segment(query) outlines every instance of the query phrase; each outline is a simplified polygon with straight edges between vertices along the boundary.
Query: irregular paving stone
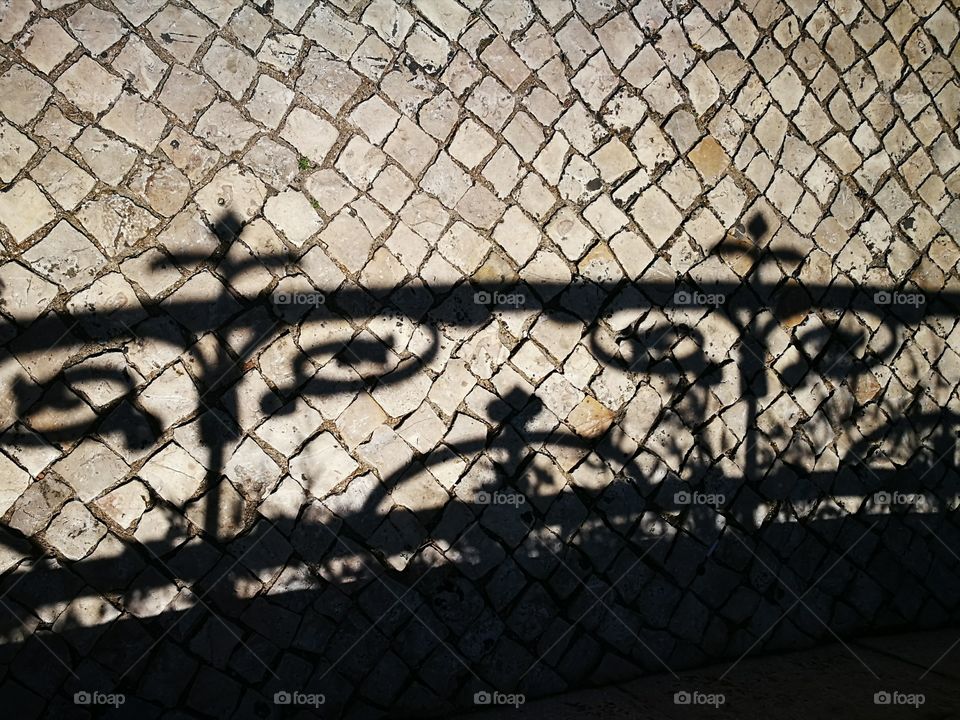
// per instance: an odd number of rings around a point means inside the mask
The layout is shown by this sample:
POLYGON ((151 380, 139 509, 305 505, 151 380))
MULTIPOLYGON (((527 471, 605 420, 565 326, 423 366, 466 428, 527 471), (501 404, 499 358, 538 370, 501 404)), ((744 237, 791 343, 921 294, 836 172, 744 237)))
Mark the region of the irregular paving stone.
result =
POLYGON ((122 273, 153 300, 172 286, 180 279, 181 275, 168 258, 154 247, 139 255, 127 259, 120 265, 122 273))
POLYGON ((243 156, 243 163, 251 168, 257 176, 269 185, 277 189, 282 189, 291 184, 299 172, 298 156, 288 148, 268 138, 262 137, 243 156))
POLYGON ((243 3, 239 0, 226 0, 222 2, 218 2, 215 0, 197 0, 191 4, 220 26, 226 25, 234 11, 243 3))
POLYGON ((192 498, 200 487, 206 475, 206 469, 178 445, 172 442, 153 456, 139 472, 139 477, 143 480, 159 495, 177 507, 181 507, 192 498))
POLYGON ((360 86, 360 78, 344 63, 324 57, 320 48, 313 48, 303 63, 303 73, 297 82, 296 89, 304 94, 319 107, 332 115, 336 115, 360 86))
POLYGON ((50 519, 54 512, 61 507, 70 494, 69 487, 52 477, 44 477, 41 481, 33 482, 14 504, 13 512, 8 523, 10 527, 26 535, 32 535, 42 529, 50 519))
POLYGON ((74 637, 73 644, 86 651, 93 645, 97 637, 103 634, 109 623, 119 617, 120 613, 111 603, 97 595, 85 595, 76 598, 60 616, 53 626, 55 632, 63 633, 67 637, 74 637), (88 630, 84 633, 68 632, 72 630, 88 630))
POLYGON ((139 393, 138 400, 140 407, 149 414, 155 423, 165 430, 192 414, 200 398, 197 390, 182 364, 176 364, 171 366, 153 380, 139 393))
POLYGON ((236 313, 240 306, 226 290, 220 281, 207 271, 194 276, 163 301, 162 306, 179 322, 192 331, 197 332, 207 328, 214 327, 236 313))
POLYGON ((203 57, 202 65, 208 76, 235 99, 239 100, 251 83, 257 71, 257 64, 254 59, 242 51, 232 46, 221 38, 217 37, 203 57))
POLYGON ((265 441, 268 445, 286 456, 293 454, 319 427, 323 421, 321 415, 303 400, 299 398, 291 404, 288 404, 272 417, 258 427, 256 431, 257 437, 265 441))
POLYGON ((166 126, 166 118, 160 110, 153 105, 142 101, 136 94, 124 93, 110 111, 100 121, 101 127, 113 132, 129 142, 149 152, 155 148, 166 126))
POLYGON ((90 282, 106 261, 102 255, 88 239, 62 219, 42 240, 31 247, 23 256, 36 269, 52 281, 70 290, 76 290, 90 282))
POLYGON ((234 163, 221 169, 206 186, 195 195, 197 203, 210 222, 215 223, 220 221, 229 213, 236 216, 238 225, 247 222, 259 212, 264 203, 266 191, 265 186, 256 176, 244 171, 234 163))
POLYGON ((158 241, 178 265, 187 268, 195 268, 215 251, 219 245, 219 240, 212 230, 212 226, 205 221, 200 212, 194 205, 189 205, 176 216, 158 237, 158 241))
POLYGON ((15 262, 8 262, 0 266, 0 307, 8 315, 21 322, 35 320, 44 312, 58 292, 56 285, 48 282, 15 262))
POLYGON ((102 10, 92 5, 85 5, 68 17, 67 24, 83 46, 93 55, 101 55, 118 41, 124 33, 124 29, 117 15, 102 10))
POLYGON ((355 272, 361 269, 366 262, 373 240, 367 230, 360 221, 347 213, 341 211, 320 234, 320 239, 324 241, 332 256, 350 270, 355 272))
POLYGON ((280 134, 282 138, 286 140, 302 154, 318 163, 322 163, 325 157, 336 141, 338 136, 337 129, 324 119, 302 108, 296 108, 288 115, 280 134))
POLYGON ((137 157, 136 151, 121 141, 111 138, 95 127, 87 127, 74 144, 91 170, 104 182, 110 185, 117 185, 131 168, 137 157))
POLYGON ((305 40, 298 35, 288 34, 274 35, 266 39, 260 51, 257 55, 258 60, 271 66, 282 72, 289 72, 296 64, 305 40))
POLYGON ((162 7, 164 3, 160 0, 117 0, 114 5, 127 19, 132 25, 137 26, 141 25, 162 7))
POLYGON ((216 96, 216 90, 212 83, 199 74, 192 71, 180 65, 174 65, 158 98, 159 102, 175 114, 186 123, 191 123, 199 111, 207 107, 216 96))
POLYGON ((129 181, 129 188, 142 198, 157 214, 167 217, 173 216, 184 206, 190 190, 190 182, 172 163, 149 158, 133 173, 129 181))
POLYGON ((66 210, 74 210, 77 205, 92 189, 96 183, 95 179, 85 172, 74 163, 57 151, 53 149, 38 166, 31 171, 32 177, 66 210))
POLYGON ((303 26, 302 30, 303 34, 315 41, 318 45, 334 55, 344 60, 349 59, 359 45, 364 33, 362 29, 354 23, 341 19, 339 15, 331 9, 322 6, 315 9, 303 26))
POLYGON ((65 381, 97 409, 102 408, 130 392, 132 387, 143 380, 138 373, 128 365, 125 355, 119 351, 108 351, 93 356, 70 366, 65 372, 65 381))
POLYGON ((142 483, 135 481, 121 486, 100 498, 96 504, 111 519, 124 530, 128 530, 141 516, 145 510, 149 501, 149 495, 147 489, 142 483))
POLYGON ((37 116, 51 94, 53 89, 50 84, 38 77, 22 66, 13 65, 0 78, 0 112, 9 120, 21 126, 25 125, 37 116))
POLYGON ((244 507, 244 502, 242 497, 227 480, 223 480, 204 495, 187 505, 186 515, 190 522, 210 535, 222 541, 230 540, 239 532, 242 526, 244 507), (209 509, 212 505, 213 511, 209 509))
POLYGON ((89 553, 106 532, 106 527, 99 523, 82 503, 74 501, 66 504, 45 531, 45 538, 56 550, 71 560, 78 560, 89 553))
POLYGON ((272 492, 281 475, 281 470, 256 442, 248 438, 239 446, 224 467, 224 473, 235 485, 239 487, 245 496, 255 502, 260 501, 272 492))
POLYGON ((413 24, 413 18, 406 9, 391 0, 374 0, 365 10, 362 16, 362 22, 370 27, 386 42, 395 47, 399 45, 410 30, 413 24))
POLYGON ((175 166, 185 174, 191 182, 196 182, 206 176, 215 166, 219 157, 219 153, 206 147, 195 138, 179 128, 174 127, 159 146, 175 166))
POLYGON ((6 4, 4 16, 0 21, 0 38, 5 42, 9 42, 24 26, 28 21, 35 7, 29 0, 11 0, 6 4))
POLYGON ((145 97, 149 97, 157 88, 165 75, 169 65, 154 53, 152 49, 137 36, 131 36, 115 59, 112 64, 115 70, 125 77, 129 83, 145 97))
POLYGON ((146 25, 155 41, 181 63, 188 65, 213 28, 207 21, 188 10, 175 6, 167 6, 146 25))
POLYGON ((31 159, 37 151, 37 145, 11 125, 0 121, 0 180, 7 182, 12 181, 31 159))
POLYGON ((5 456, 0 456, 0 466, 3 470, 0 482, 0 507, 4 514, 23 493, 30 483, 30 475, 19 467, 11 460, 5 456))
POLYGON ((71 102, 83 111, 96 116, 101 114, 120 96, 123 82, 85 54, 60 75, 55 84, 56 88, 71 102))
POLYGON ((225 154, 230 154, 241 150, 257 132, 257 127, 245 119, 235 107, 225 102, 216 102, 199 119, 195 131, 199 137, 215 145, 225 154))
POLYGON ((273 129, 278 127, 295 95, 294 92, 268 75, 261 75, 258 81, 252 97, 246 105, 247 110, 253 118, 273 129))
POLYGON ((417 176, 424 169, 436 150, 436 143, 414 124, 402 116, 397 126, 384 147, 385 151, 397 160, 410 175, 417 176))
POLYGON ((158 224, 157 218, 122 195, 110 195, 85 202, 77 211, 77 217, 85 229, 94 237, 109 256, 116 256, 137 243, 158 224))
POLYGON ((42 434, 56 444, 61 444, 66 436, 73 434, 81 434, 87 429, 96 417, 87 404, 62 384, 58 382, 49 387, 39 402, 28 411, 23 418, 24 422, 34 431, 42 434))
POLYGON ((283 235, 287 240, 300 247, 322 227, 322 221, 305 196, 299 192, 288 190, 267 200, 264 210, 264 215, 283 235))
POLYGON ((0 197, 0 222, 17 242, 21 242, 55 218, 56 214, 52 206, 33 181, 22 179, 5 191, 0 197))
MULTIPOLYGON (((45 382, 62 369, 70 355, 69 344, 75 342, 76 338, 71 332, 71 328, 64 324, 57 314, 49 312, 30 325, 20 338, 10 344, 10 349, 17 357, 19 363, 34 378, 45 382), (31 347, 40 346, 45 350, 41 353, 31 352, 31 347), (68 344, 59 343, 61 340, 68 344)), ((24 391, 29 389, 29 384, 24 391)))

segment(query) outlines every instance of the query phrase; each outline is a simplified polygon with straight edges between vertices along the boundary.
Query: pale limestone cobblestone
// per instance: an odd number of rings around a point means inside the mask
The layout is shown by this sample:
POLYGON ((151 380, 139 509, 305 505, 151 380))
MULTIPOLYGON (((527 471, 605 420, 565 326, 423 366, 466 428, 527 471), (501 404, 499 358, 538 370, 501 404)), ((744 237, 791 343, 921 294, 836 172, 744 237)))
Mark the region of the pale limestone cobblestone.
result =
POLYGON ((55 717, 78 690, 121 691, 144 716, 261 717, 280 692, 325 693, 324 717, 445 717, 483 690, 538 695, 729 659, 914 624, 938 627, 958 620, 955 425, 960 379, 957 278, 960 261, 960 21, 951 3, 544 0, 0 0, 0 390, 8 402, 0 410, 0 596, 20 625, 1 624, 0 698, 22 717, 55 717), (809 614, 789 614, 792 590, 812 598, 809 614), (877 492, 918 492, 910 508, 877 492))

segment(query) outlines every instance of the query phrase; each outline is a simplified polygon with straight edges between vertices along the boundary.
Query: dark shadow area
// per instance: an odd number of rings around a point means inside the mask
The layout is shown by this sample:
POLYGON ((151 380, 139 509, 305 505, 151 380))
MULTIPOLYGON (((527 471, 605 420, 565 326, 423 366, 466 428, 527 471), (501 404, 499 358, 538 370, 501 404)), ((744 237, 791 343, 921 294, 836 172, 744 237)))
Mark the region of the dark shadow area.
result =
MULTIPOLYGON (((751 653, 785 651, 867 634, 956 625, 960 608, 960 529, 957 525, 956 415, 951 402, 934 403, 923 378, 902 393, 895 413, 886 413, 858 383, 904 358, 902 335, 937 317, 952 324, 960 311, 960 292, 927 293, 921 305, 878 305, 877 294, 904 290, 843 284, 801 287, 788 277, 771 284, 758 266, 803 259, 762 247, 768 224, 758 215, 744 226, 751 241, 716 250, 748 255, 752 265, 744 280, 700 286, 691 276, 675 282, 476 284, 365 289, 347 282, 313 306, 279 304, 268 294, 251 299, 232 294, 210 302, 173 301, 62 318, 55 311, 20 329, 7 346, 17 358, 39 356, 95 342, 120 349, 131 339, 169 345, 190 359, 200 390, 196 419, 206 477, 186 506, 203 509, 144 542, 126 538, 77 562, 54 561, 44 544, 12 529, 0 530, 0 548, 31 556, 0 584, 0 694, 19 717, 78 716, 74 692, 127 693, 126 705, 103 717, 158 717, 174 706, 217 717, 296 717, 273 701, 276 692, 324 693, 322 709, 297 709, 304 717, 441 717, 473 704, 474 693, 488 689, 537 696, 654 673, 673 672, 751 653), (561 329, 576 325, 599 368, 643 375, 663 403, 639 443, 619 429, 624 414, 600 413, 579 424, 555 417, 548 398, 518 387, 482 408, 492 428, 419 452, 349 502, 287 497, 283 485, 259 512, 255 496, 236 501, 223 472, 245 433, 236 419, 246 396, 238 380, 266 343, 299 326, 331 327, 331 337, 303 344, 287 384, 268 389, 252 403, 265 415, 291 415, 296 403, 397 385, 413 378, 439 357, 444 334, 462 339, 498 315, 539 310, 561 329), (851 392, 828 391, 804 422, 804 437, 776 412, 772 372, 781 386, 809 393, 811 373, 851 392), (444 497, 409 510, 395 499, 417 487, 420 472, 442 474, 453 462, 463 467, 444 497), (403 322, 419 323, 426 348, 411 360, 393 351, 403 322), (715 432, 729 395, 740 401, 731 438, 715 432), (771 347, 796 328, 795 352, 784 362, 771 363, 771 347), (197 342, 210 332, 235 338, 219 352, 194 352, 197 342), (846 428, 841 456, 810 445, 846 428), (374 318, 396 323, 397 332, 376 336, 364 328, 374 318), (524 299, 509 308, 477 300, 505 292, 524 299), (736 338, 725 350, 711 344, 723 328, 736 338), (128 609, 121 615, 96 599, 106 596, 128 609), (850 314, 869 319, 869 327, 842 322, 850 314), (719 300, 708 308, 689 300, 709 295, 719 300), (803 323, 820 312, 834 322, 803 323), (224 316, 210 306, 234 308, 224 316)), ((125 373, 97 369, 74 372, 70 379, 117 383, 126 390, 93 417, 30 433, 0 434, 0 443, 70 446, 93 433, 113 432, 128 448, 160 448, 161 419, 135 401, 136 384, 125 373)), ((56 373, 38 394, 30 382, 15 386, 16 417, 75 416, 79 401, 62 390, 68 369, 56 373)), ((228 215, 213 229, 222 246, 212 257, 174 257, 176 263, 206 262, 228 276, 256 262, 278 273, 297 264, 293 257, 222 261, 243 225, 228 215)), ((69 496, 49 474, 34 481, 54 514, 69 496)))
POLYGON ((747 232, 755 242, 759 242, 766 234, 769 229, 769 224, 761 213, 755 213, 748 221, 746 225, 747 232))

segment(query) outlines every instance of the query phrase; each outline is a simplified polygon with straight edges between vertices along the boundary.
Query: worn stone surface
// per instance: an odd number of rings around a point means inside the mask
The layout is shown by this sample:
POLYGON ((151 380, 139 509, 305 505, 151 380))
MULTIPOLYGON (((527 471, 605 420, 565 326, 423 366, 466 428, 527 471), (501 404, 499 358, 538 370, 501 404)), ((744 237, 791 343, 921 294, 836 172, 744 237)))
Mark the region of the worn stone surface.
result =
POLYGON ((959 29, 955 9, 944 3, 543 0, 184 0, 0 0, 0 302, 0 489, 2 601, 20 622, 4 633, 0 693, 23 717, 62 716, 79 690, 124 692, 124 713, 221 717, 270 715, 275 692, 324 693, 323 717, 453 716, 483 690, 536 696, 633 677, 921 624, 939 627, 958 621, 955 424, 960 365, 956 288, 960 248, 959 29))

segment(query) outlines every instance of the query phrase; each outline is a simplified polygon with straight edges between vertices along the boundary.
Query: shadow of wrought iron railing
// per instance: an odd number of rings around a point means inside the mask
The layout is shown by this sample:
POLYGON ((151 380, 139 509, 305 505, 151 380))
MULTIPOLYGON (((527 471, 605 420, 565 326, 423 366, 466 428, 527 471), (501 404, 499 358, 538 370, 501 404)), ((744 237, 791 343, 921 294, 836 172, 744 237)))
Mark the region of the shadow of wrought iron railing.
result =
MULTIPOLYGON (((120 555, 43 568, 47 549, 11 530, 0 534, 0 542, 36 557, 29 569, 8 574, 3 587, 27 612, 43 614, 39 605, 58 606, 86 593, 121 592, 128 598, 147 595, 175 581, 194 594, 209 592, 226 614, 241 615, 242 604, 215 589, 222 578, 210 564, 212 546, 241 559, 246 573, 274 578, 294 550, 330 584, 351 592, 377 573, 411 588, 434 566, 428 546, 444 548, 466 578, 480 577, 483 552, 505 559, 504 549, 463 528, 495 511, 497 524, 513 544, 513 558, 538 577, 538 557, 573 556, 617 558, 625 550, 644 558, 637 571, 651 575, 647 566, 697 578, 717 553, 735 555, 729 533, 769 549, 788 567, 792 551, 809 538, 827 541, 854 525, 896 535, 897 527, 927 528, 947 550, 960 548, 955 414, 949 402, 937 407, 923 398, 923 380, 892 422, 850 439, 834 467, 818 468, 814 462, 772 461, 758 425, 770 370, 767 351, 772 335, 809 313, 855 314, 886 330, 886 342, 875 348, 867 331, 823 324, 805 332, 797 344, 818 350, 777 371, 788 390, 810 372, 837 385, 894 360, 904 345, 902 334, 925 320, 953 321, 960 311, 960 293, 952 290, 924 293, 923 304, 891 305, 876 302, 892 289, 837 284, 799 289, 785 276, 773 284, 749 274, 742 280, 699 287, 688 278, 657 283, 533 282, 505 286, 467 281, 448 287, 410 285, 373 291, 352 284, 328 293, 325 304, 307 311, 275 304, 270 297, 230 298, 237 308, 232 317, 205 324, 211 302, 164 302, 150 306, 71 315, 69 329, 55 343, 79 349, 89 339, 120 349, 133 338, 171 343, 167 329, 143 320, 164 315, 192 319, 192 337, 184 333, 173 346, 185 353, 203 333, 242 329, 247 340, 218 356, 192 355, 203 394, 196 412, 206 457, 205 516, 197 540, 168 536, 151 542, 125 544, 120 555), (561 424, 544 431, 535 420, 544 407, 534 391, 492 401, 487 415, 503 419, 483 436, 455 442, 449 450, 472 463, 480 452, 492 457, 484 482, 453 487, 450 500, 397 519, 403 530, 375 535, 391 514, 389 497, 414 471, 405 467, 384 478, 343 518, 308 497, 296 517, 248 515, 239 538, 218 538, 221 482, 225 463, 242 432, 223 411, 236 406, 236 378, 276 329, 344 319, 351 325, 346 335, 305 346, 282 398, 322 396, 404 382, 436 358, 444 329, 462 339, 500 314, 540 312, 559 326, 576 324, 587 331, 586 344, 595 359, 624 372, 663 379, 674 402, 686 397, 688 415, 703 415, 692 428, 695 446, 670 449, 688 465, 676 469, 643 446, 617 447, 615 416, 597 431, 579 434, 561 424), (735 365, 739 396, 747 403, 742 433, 732 449, 704 447, 697 434, 715 414, 708 396, 728 365, 735 365), (594 456, 608 459, 609 483, 601 488, 559 488, 536 461, 541 447, 570 448, 587 464, 594 456), (359 335, 368 319, 386 315, 417 323, 430 340, 414 361, 378 372, 387 360, 392 338, 359 335), (698 325, 709 309, 692 305, 683 293, 721 298, 710 310, 737 335, 729 349, 707 352, 707 330, 698 325), (351 380, 323 377, 308 360, 315 356, 368 369, 351 380), (251 552, 251 547, 279 526, 290 536, 281 553, 251 552), (524 499, 495 509, 476 501, 476 492, 511 494, 524 499), (476 297, 507 292, 523 298, 523 304, 492 309, 476 297), (713 506, 678 504, 676 494, 700 492, 724 498, 713 506), (894 463, 882 452, 892 433, 901 448, 894 463), (45 578, 30 607, 31 574, 45 578), (676 364, 666 357, 683 342, 688 351, 676 364), (652 551, 647 545, 663 535, 672 541, 652 551)), ((51 338, 41 322, 23 326, 9 345, 17 357, 50 352, 51 338)), ((121 426, 128 443, 159 447, 163 432, 156 419, 142 409, 138 421, 121 426)), ((180 592, 184 610, 164 609, 151 621, 161 634, 202 608, 180 592)), ((45 439, 67 447, 96 430, 103 418, 59 429, 45 439)), ((925 597, 936 598, 943 612, 930 615, 935 622, 957 617, 958 598, 918 581, 925 597)), ((102 414, 129 400, 136 388, 124 372, 86 370, 88 378, 120 383, 129 390, 102 414)), ((14 387, 15 417, 25 417, 40 399, 30 382, 14 387)), ((779 259, 756 243, 751 251, 753 267, 779 259)), ((1 633, 14 640, 24 619, 12 611, 1 633)), ((294 607, 311 602, 312 591, 291 591, 283 602, 294 607)), ((956 572, 957 560, 932 543, 939 564, 956 572)), ((292 257, 265 260, 277 273, 296 265, 292 257)), ((416 466, 427 468, 442 458, 414 453, 416 466)), ((571 562, 587 578, 605 571, 571 562)), ((75 625, 69 632, 94 637, 99 630, 75 625)), ((19 434, 17 443, 45 442, 39 435, 19 434)), ((240 228, 226 218, 225 244, 240 228)), ((239 272, 244 268, 220 264, 217 272, 239 272)))

